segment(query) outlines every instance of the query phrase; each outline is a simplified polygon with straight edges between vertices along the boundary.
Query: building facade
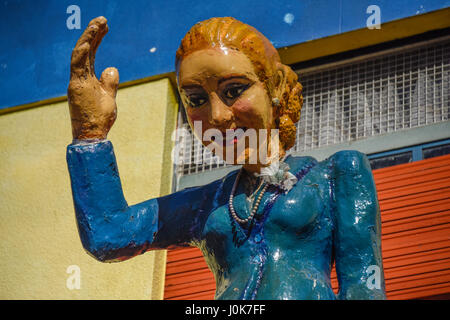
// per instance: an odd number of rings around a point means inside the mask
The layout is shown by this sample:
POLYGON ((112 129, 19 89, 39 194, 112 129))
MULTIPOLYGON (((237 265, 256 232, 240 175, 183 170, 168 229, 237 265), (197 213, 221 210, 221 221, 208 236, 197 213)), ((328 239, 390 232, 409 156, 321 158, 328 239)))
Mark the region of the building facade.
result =
MULTIPOLYGON (((236 167, 227 166, 206 152, 191 135, 182 136, 174 134, 176 128, 189 130, 176 90, 174 70, 174 53, 182 37, 194 23, 215 16, 233 16, 255 27, 267 36, 279 51, 282 60, 296 71, 303 86, 304 104, 298 125, 296 145, 289 151, 295 155, 310 155, 321 161, 339 150, 354 149, 368 154, 373 169, 382 213, 382 243, 388 299, 448 298, 450 291, 450 97, 450 10, 448 1, 304 1, 300 3, 287 0, 265 5, 252 1, 226 1, 189 3, 180 0, 168 3, 161 1, 137 1, 130 7, 118 1, 78 1, 75 9, 73 2, 49 1, 44 7, 23 2, 4 3, 1 11, 2 39, 0 61, 0 153, 0 175, 2 254, 1 271, 5 276, 0 286, 0 297, 6 299, 212 299, 215 288, 214 280, 197 248, 150 252, 120 264, 102 264, 89 257, 82 248, 75 222, 68 174, 65 159, 65 148, 71 141, 70 121, 65 93, 68 84, 70 53, 77 39, 90 19, 100 15, 107 16, 110 30, 99 49, 96 69, 98 74, 109 65, 119 68, 121 80, 118 96, 118 118, 108 138, 114 143, 125 196, 130 204, 218 179, 236 167), (182 163, 172 163, 173 150, 180 152, 182 163), (14 21, 21 21, 17 31, 7 27, 14 21), (81 23, 77 29, 77 11, 81 23)), ((333 273, 332 282, 337 291, 337 281, 333 273)))

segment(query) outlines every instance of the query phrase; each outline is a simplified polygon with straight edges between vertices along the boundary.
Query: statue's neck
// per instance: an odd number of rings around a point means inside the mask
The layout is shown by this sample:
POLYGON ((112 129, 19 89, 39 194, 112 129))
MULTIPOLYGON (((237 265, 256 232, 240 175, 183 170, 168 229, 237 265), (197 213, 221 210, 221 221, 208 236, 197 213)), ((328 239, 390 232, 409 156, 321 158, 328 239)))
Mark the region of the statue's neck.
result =
MULTIPOLYGON (((260 174, 262 168, 270 166, 270 164, 274 161, 269 161, 268 163, 263 165, 264 164, 259 163, 255 164, 245 164, 244 163, 243 168, 247 174, 248 173, 250 175, 260 174)), ((284 149, 280 148, 279 152, 278 153, 278 160, 284 159, 286 153, 284 149)))

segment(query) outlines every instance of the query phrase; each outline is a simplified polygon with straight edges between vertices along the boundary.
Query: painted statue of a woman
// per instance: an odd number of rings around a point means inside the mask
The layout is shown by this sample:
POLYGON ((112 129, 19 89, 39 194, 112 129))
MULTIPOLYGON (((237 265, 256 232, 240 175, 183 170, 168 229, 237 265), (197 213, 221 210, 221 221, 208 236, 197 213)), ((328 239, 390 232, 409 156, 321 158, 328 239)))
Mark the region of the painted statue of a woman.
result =
POLYGON ((286 151, 293 146, 302 103, 301 86, 295 73, 280 61, 279 55, 268 39, 253 28, 232 18, 213 18, 194 25, 184 38, 176 54, 176 66, 178 89, 190 124, 202 143, 231 164, 242 164, 242 168, 205 186, 191 188, 131 206, 124 199, 112 144, 105 138, 116 117, 115 97, 118 83, 118 71, 114 68, 105 69, 99 81, 94 74, 95 52, 107 30, 106 19, 100 16, 90 23, 73 50, 68 94, 74 141, 67 149, 67 158, 79 231, 83 246, 93 257, 104 262, 122 261, 151 250, 190 245, 200 248, 216 280, 215 299, 385 299, 385 294, 380 239, 380 215, 374 182, 367 158, 357 151, 341 151, 321 162, 309 157, 286 156, 286 151), (336 297, 331 287, 330 272, 334 261, 336 266, 340 290, 336 297), (244 142, 251 137, 250 132, 256 132, 256 143, 244 142))

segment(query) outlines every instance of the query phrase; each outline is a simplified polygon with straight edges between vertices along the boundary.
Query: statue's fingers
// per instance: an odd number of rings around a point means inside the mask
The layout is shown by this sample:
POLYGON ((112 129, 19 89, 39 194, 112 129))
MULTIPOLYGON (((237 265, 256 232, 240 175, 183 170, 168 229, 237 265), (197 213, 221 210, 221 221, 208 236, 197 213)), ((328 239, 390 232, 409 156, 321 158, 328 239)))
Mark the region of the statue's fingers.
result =
MULTIPOLYGON (((82 70, 86 70, 88 74, 93 75, 95 74, 92 71, 91 65, 93 65, 93 60, 92 62, 89 60, 93 59, 92 50, 95 45, 95 40, 99 32, 103 29, 106 24, 106 19, 103 17, 98 17, 92 20, 91 20, 88 26, 85 30, 77 42, 74 51, 79 51, 86 55, 83 57, 79 57, 78 61, 82 61, 86 64, 82 70), (85 50, 86 46, 88 46, 88 51, 85 50), (78 49, 82 46, 83 50, 78 49)), ((87 77, 87 74, 83 75, 87 77)))
POLYGON ((117 69, 113 67, 108 67, 110 68, 107 68, 103 71, 101 76, 100 81, 103 87, 111 96, 115 97, 116 95, 119 82, 119 73, 117 69))
POLYGON ((93 19, 89 22, 88 26, 83 33, 76 44, 82 44, 86 42, 92 44, 92 42, 95 38, 97 34, 98 31, 105 25, 107 20, 103 16, 99 16, 99 17, 93 19))
POLYGON ((92 51, 95 56, 95 54, 103 38, 106 34, 108 32, 108 28, 107 21, 105 18, 103 22, 102 20, 102 23, 98 24, 99 29, 92 43, 92 51))
POLYGON ((90 69, 87 64, 86 61, 89 55, 90 45, 87 43, 85 43, 81 45, 76 47, 72 52, 71 63, 71 73, 70 71, 71 78, 75 77, 82 78, 82 77, 86 78, 86 76, 90 73, 90 69))
POLYGON ((93 40, 99 29, 97 25, 91 23, 85 30, 80 38, 77 43, 72 53, 71 66, 72 73, 71 76, 76 75, 80 77, 86 77, 91 74, 90 63, 89 58, 93 40))
POLYGON ((108 31, 107 20, 103 17, 99 17, 96 21, 96 25, 98 28, 98 30, 94 38, 91 43, 91 50, 89 54, 90 70, 91 74, 95 76, 95 67, 94 69, 95 62, 95 58, 97 50, 103 38, 108 31))
POLYGON ((82 45, 82 44, 86 43, 91 44, 91 43, 95 37, 99 29, 98 25, 95 24, 91 22, 86 28, 81 36, 77 42, 76 46, 82 45))

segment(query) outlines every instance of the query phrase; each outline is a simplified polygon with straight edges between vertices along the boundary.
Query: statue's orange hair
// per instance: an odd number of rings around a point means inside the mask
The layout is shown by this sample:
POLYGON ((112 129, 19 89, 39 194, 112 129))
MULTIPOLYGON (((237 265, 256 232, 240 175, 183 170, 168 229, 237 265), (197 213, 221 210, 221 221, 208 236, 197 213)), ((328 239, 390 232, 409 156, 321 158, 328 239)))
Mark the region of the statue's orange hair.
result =
POLYGON ((179 48, 176 53, 176 68, 178 72, 180 61, 191 53, 203 49, 224 47, 244 53, 249 59, 254 67, 255 72, 260 81, 264 83, 271 98, 272 98, 277 81, 277 73, 280 71, 284 74, 283 89, 277 108, 277 127, 279 128, 280 142, 284 150, 288 150, 294 145, 296 137, 296 131, 295 122, 299 121, 300 113, 303 102, 302 91, 302 87, 298 80, 297 74, 288 66, 281 64, 279 54, 270 41, 262 34, 254 28, 235 19, 230 17, 224 17, 222 18, 212 18, 195 24, 185 36, 182 40, 179 48))

